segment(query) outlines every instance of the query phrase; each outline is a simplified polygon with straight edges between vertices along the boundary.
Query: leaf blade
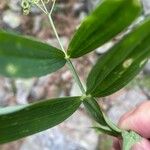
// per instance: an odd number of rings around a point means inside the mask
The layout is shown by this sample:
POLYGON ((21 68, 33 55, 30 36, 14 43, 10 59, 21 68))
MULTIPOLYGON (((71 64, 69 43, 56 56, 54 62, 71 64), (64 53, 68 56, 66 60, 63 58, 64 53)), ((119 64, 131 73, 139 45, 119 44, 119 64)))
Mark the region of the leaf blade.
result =
POLYGON ((149 28, 150 24, 150 19, 148 18, 137 27, 117 44, 112 48, 104 55, 100 58, 90 73, 87 80, 87 93, 97 97, 102 97, 107 96, 115 92, 120 89, 136 76, 143 67, 149 58, 150 56, 150 46, 149 48, 150 36, 149 28))
POLYGON ((95 98, 91 97, 88 97, 83 100, 83 105, 84 103, 85 108, 89 114, 98 124, 97 130, 99 127, 99 131, 100 130, 104 132, 108 133, 112 135, 119 136, 121 134, 121 130, 110 120, 107 118, 101 109, 95 98))
POLYGON ((23 137, 39 132, 52 127, 60 123, 66 119, 71 115, 77 110, 81 103, 80 97, 70 97, 66 98, 62 98, 50 100, 33 104, 31 104, 23 106, 19 106, 8 108, 7 109, 5 113, 5 108, 0 109, 0 125, 1 123, 0 130, 0 144, 16 140, 23 137))
POLYGON ((80 57, 81 56, 95 49, 105 43, 111 39, 119 33, 129 25, 130 25, 133 20, 138 16, 140 15, 141 9, 141 5, 139 0, 103 0, 100 4, 90 16, 85 19, 75 34, 72 40, 69 45, 67 54, 72 58, 80 57))
POLYGON ((66 61, 65 61, 63 52, 49 45, 32 39, 2 31, 0 29, 0 74, 9 77, 15 77, 13 78, 19 77, 24 78, 35 77, 39 77, 56 71, 65 65, 66 61))

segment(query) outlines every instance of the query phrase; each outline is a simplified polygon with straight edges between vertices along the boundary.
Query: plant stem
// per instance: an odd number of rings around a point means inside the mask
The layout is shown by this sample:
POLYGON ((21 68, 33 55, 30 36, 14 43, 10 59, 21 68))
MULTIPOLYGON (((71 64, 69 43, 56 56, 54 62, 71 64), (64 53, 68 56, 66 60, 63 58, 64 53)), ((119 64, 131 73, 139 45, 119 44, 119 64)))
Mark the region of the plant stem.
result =
MULTIPOLYGON (((49 19, 50 24, 58 41, 59 44, 62 51, 64 52, 66 60, 67 60, 67 64, 68 68, 71 72, 75 80, 75 81, 79 87, 83 95, 86 95, 86 92, 83 85, 81 81, 73 64, 67 54, 62 44, 58 34, 52 18, 51 15, 52 11, 54 7, 54 4, 51 9, 50 13, 47 13, 47 15, 49 19)), ((94 99, 96 98, 92 98, 92 101, 90 98, 89 101, 85 101, 90 103, 88 104, 87 102, 87 106, 85 102, 84 104, 85 106, 91 109, 89 110, 91 111, 89 111, 93 117, 94 119, 95 120, 100 123, 101 121, 104 122, 105 122, 105 118, 106 119, 103 114, 96 100, 94 99)))
POLYGON ((35 4, 40 10, 46 14, 48 13, 38 4, 36 2, 35 4))
POLYGON ((55 2, 55 0, 53 2, 52 8, 51 9, 49 13, 48 11, 43 1, 44 0, 41 0, 42 4, 44 8, 44 9, 38 5, 37 5, 47 16, 49 20, 51 26, 53 30, 59 44, 62 51, 64 52, 66 60, 67 60, 67 65, 73 76, 81 91, 84 96, 86 93, 86 92, 82 83, 77 73, 75 68, 67 54, 62 44, 58 34, 52 18, 51 15, 54 8, 55 2))
POLYGON ((77 73, 75 68, 67 54, 61 42, 56 29, 54 23, 52 19, 51 14, 49 14, 48 17, 53 30, 60 46, 62 51, 64 52, 67 62, 67 65, 73 76, 80 89, 83 95, 84 94, 85 96, 86 93, 83 85, 77 73))
POLYGON ((55 4, 56 0, 53 0, 53 3, 49 14, 51 15, 53 11, 55 4))
POLYGON ((48 11, 44 2, 42 1, 44 0, 41 0, 41 2, 46 12, 48 13, 48 11))
POLYGON ((64 52, 65 56, 67 56, 67 54, 61 42, 59 37, 55 26, 51 16, 49 13, 48 16, 50 23, 51 26, 57 39, 59 44, 62 51, 64 52))
POLYGON ((69 58, 68 60, 67 58, 67 63, 68 67, 72 73, 76 82, 78 85, 82 93, 82 94, 86 95, 86 92, 82 83, 81 80, 80 80, 75 68, 74 67, 74 66, 69 58))

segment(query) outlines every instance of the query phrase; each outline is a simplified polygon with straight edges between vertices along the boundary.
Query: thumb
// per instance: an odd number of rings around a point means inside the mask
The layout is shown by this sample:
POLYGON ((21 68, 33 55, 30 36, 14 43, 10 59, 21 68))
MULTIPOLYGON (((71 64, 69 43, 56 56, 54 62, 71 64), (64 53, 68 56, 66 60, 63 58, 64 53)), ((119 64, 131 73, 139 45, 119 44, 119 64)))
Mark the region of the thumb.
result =
POLYGON ((132 147, 132 150, 150 150, 150 142, 146 139, 143 138, 143 139, 132 147))
POLYGON ((150 102, 145 102, 143 103, 136 108, 132 110, 126 114, 121 118, 119 122, 119 126, 123 129, 128 130, 132 130, 136 132, 142 136, 142 137, 146 138, 150 138, 150 125, 149 127, 150 123, 150 102))

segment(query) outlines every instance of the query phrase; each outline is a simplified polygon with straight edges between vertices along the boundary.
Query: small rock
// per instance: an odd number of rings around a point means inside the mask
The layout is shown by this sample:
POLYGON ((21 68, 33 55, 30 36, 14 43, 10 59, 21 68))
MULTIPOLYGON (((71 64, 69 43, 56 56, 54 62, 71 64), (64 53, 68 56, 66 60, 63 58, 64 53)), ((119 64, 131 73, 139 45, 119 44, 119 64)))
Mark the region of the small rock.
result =
POLYGON ((6 7, 7 3, 6 1, 0 1, 0 10, 2 10, 6 7))
POLYGON ((146 15, 150 14, 150 1, 148 0, 142 0, 143 2, 143 4, 145 12, 146 15))
POLYGON ((69 70, 65 72, 64 72, 61 77, 62 77, 63 81, 70 81, 72 79, 72 75, 70 71, 69 70))
POLYGON ((101 54, 102 54, 108 51, 114 44, 114 42, 112 41, 110 42, 109 42, 105 44, 99 48, 96 49, 96 53, 101 54))
POLYGON ((27 79, 29 80, 25 79, 27 80, 23 79, 17 79, 16 82, 16 90, 17 88, 16 95, 16 99, 18 104, 27 104, 28 102, 28 98, 30 94, 32 88, 35 81, 35 79, 27 79))
MULTIPOLYGON (((57 39, 55 38, 51 39, 53 38, 47 40, 47 42, 53 46, 59 48, 60 50, 60 46, 57 39)), ((60 37, 60 40, 64 48, 67 48, 69 41, 69 39, 68 38, 64 36, 65 37, 60 37)))
POLYGON ((33 33, 36 33, 40 30, 41 26, 42 17, 40 16, 36 16, 32 19, 34 19, 33 24, 34 24, 33 27, 33 33))
POLYGON ((9 2, 7 2, 11 10, 16 11, 21 11, 21 0, 9 0, 9 2))
POLYGON ((95 9, 96 5, 102 0, 91 0, 93 1, 89 0, 85 0, 86 2, 87 8, 91 11, 94 7, 95 9))
POLYGON ((74 82, 71 89, 70 94, 70 96, 81 96, 82 94, 82 93, 77 84, 74 82))
POLYGON ((31 101, 35 100, 33 101, 42 100, 40 99, 45 98, 46 92, 45 88, 42 86, 36 86, 31 89, 30 96, 33 100, 31 101))
POLYGON ((79 21, 83 21, 87 15, 85 12, 81 12, 79 16, 79 21))
POLYGON ((48 88, 47 86, 47 96, 45 97, 50 98, 51 97, 52 98, 59 97, 61 93, 61 89, 57 86, 54 84, 52 86, 51 84, 48 88))
POLYGON ((9 10, 8 10, 3 13, 3 17, 2 17, 4 22, 10 27, 12 28, 16 28, 20 26, 21 20, 19 14, 13 12, 9 10))
POLYGON ((150 60, 146 65, 144 69, 144 74, 149 75, 150 75, 150 60))
POLYGON ((12 88, 10 80, 5 78, 1 78, 3 79, 0 79, 0 105, 1 107, 9 105, 7 104, 12 102, 9 100, 12 100, 12 98, 14 95, 13 91, 12 93, 12 88))

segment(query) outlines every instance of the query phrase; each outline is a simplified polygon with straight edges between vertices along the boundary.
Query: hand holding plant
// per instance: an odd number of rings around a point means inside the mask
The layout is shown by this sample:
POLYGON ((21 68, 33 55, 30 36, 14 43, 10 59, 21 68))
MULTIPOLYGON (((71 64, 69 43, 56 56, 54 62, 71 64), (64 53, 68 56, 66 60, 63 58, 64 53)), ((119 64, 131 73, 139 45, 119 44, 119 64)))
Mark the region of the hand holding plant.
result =
MULTIPOLYGON (((121 117, 123 118, 120 119, 119 126, 123 129, 128 130, 132 130, 136 132, 142 136, 142 139, 132 147, 132 150, 149 150, 150 146, 150 143, 148 139, 150 138, 150 130, 149 126, 150 122, 150 111, 149 106, 150 108, 150 102, 145 102, 141 104, 138 107, 133 109, 121 117)), ((121 150, 121 140, 116 140, 115 138, 114 143, 114 149, 117 150, 121 150)))
POLYGON ((94 50, 105 43, 109 41, 123 31, 126 31, 131 23, 142 14, 142 3, 138 0, 103 0, 91 14, 83 21, 73 37, 66 52, 62 45, 54 23, 52 17, 52 13, 55 6, 55 0, 53 0, 51 10, 47 9, 46 5, 50 0, 23 0, 22 3, 23 10, 25 14, 29 13, 31 7, 36 6, 46 15, 53 30, 60 46, 60 49, 54 47, 44 43, 28 38, 8 33, 4 31, 0 31, 0 74, 5 76, 14 78, 18 77, 22 78, 39 77, 56 71, 66 64, 71 72, 83 95, 76 97, 67 97, 54 99, 26 105, 4 108, 0 109, 0 143, 5 143, 39 132, 52 127, 60 123, 66 119, 78 109, 81 103, 83 103, 86 109, 94 120, 97 122, 97 126, 93 128, 100 132, 119 137, 123 139, 123 150, 128 150, 137 142, 142 138, 136 133, 132 131, 127 131, 119 128, 115 125, 105 116, 97 102, 97 98, 107 96, 116 92, 122 88, 132 80, 141 70, 145 65, 149 58, 150 54, 150 29, 149 31, 150 21, 149 17, 145 17, 143 21, 135 25, 129 32, 125 34, 123 38, 98 60, 90 72, 86 82, 86 90, 84 87, 72 63, 71 59, 80 57, 94 50))

